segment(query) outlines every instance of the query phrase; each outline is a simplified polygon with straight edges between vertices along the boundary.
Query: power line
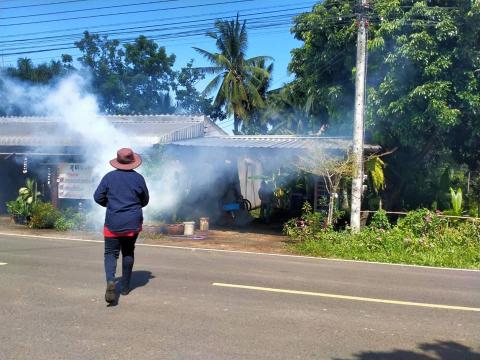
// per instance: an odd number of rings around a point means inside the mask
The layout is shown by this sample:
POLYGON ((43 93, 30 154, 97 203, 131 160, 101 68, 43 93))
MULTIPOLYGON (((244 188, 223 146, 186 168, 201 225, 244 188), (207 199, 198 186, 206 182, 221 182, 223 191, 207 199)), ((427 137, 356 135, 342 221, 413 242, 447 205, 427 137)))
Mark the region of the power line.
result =
MULTIPOLYGON (((172 38, 191 37, 202 35, 203 36, 207 31, 216 30, 212 27, 204 28, 194 28, 187 26, 177 27, 175 28, 180 29, 185 28, 190 30, 179 32, 172 32, 149 37, 150 40, 164 40, 172 38)), ((77 48, 69 43, 63 43, 59 44, 52 44, 53 47, 38 49, 38 48, 46 45, 40 45, 34 50, 30 47, 28 47, 29 51, 17 51, 4 54, 6 56, 21 55, 45 52, 63 50, 73 49, 77 48)), ((261 21, 253 22, 254 26, 250 26, 250 29, 255 29, 270 28, 288 25, 292 24, 289 18, 288 21, 278 22, 261 21)), ((117 39, 121 42, 126 42, 134 40, 136 38, 128 37, 129 38, 117 39)), ((277 18, 281 16, 285 17, 285 13, 284 15, 277 15, 277 18)), ((339 24, 333 24, 330 26, 335 26, 339 24)), ((289 14, 293 16, 297 14, 289 14)), ((337 18, 336 16, 331 18, 337 18)))
MULTIPOLYGON (((176 26, 164 28, 160 30, 154 29, 144 32, 162 32, 168 30, 187 30, 185 31, 154 35, 150 35, 150 39, 158 35, 161 38, 168 35, 174 35, 187 33, 203 35, 208 31, 214 30, 213 26, 204 27, 208 25, 206 24, 193 24, 195 25, 180 26, 176 26)), ((273 26, 278 25, 290 24, 290 18, 289 13, 285 15, 280 15, 277 17, 287 18, 288 21, 278 22, 274 20, 261 20, 269 17, 252 18, 250 24, 251 25, 261 24, 266 26, 269 25, 273 26), (271 21, 275 21, 273 25, 271 21)), ((17 50, 30 49, 34 50, 42 47, 46 47, 47 43, 44 43, 33 46, 16 46, 15 43, 1 49, 6 50, 10 50, 15 49, 17 50)), ((50 46, 64 46, 71 45, 71 42, 65 43, 57 43, 50 44, 50 46)), ((121 39, 116 39, 122 42, 135 39, 138 36, 121 39)), ((131 32, 116 33, 119 34, 131 34, 131 32)), ((250 28, 256 28, 251 26, 250 26, 250 28)))
MULTIPOLYGON (((179 38, 197 36, 202 35, 203 37, 207 31, 214 30, 214 28, 210 27, 206 28, 181 32, 177 32, 164 34, 158 36, 154 36, 149 38, 151 40, 161 40, 167 38, 179 38)), ((75 49, 76 47, 71 45, 69 46, 62 44, 57 44, 58 47, 26 51, 12 52, 8 53, 4 53, 4 56, 19 55, 47 52, 51 51, 64 50, 75 49)), ((286 23, 277 23, 250 27, 251 30, 255 29, 276 27, 281 26, 290 25, 290 22, 286 23)), ((127 38, 118 40, 122 42, 126 42, 134 40, 136 38, 127 38)))
MULTIPOLYGON (((158 29, 150 29, 153 28, 157 28, 160 26, 185 24, 211 21, 212 22, 218 19, 226 19, 234 17, 236 15, 231 15, 230 17, 221 17, 223 18, 215 17, 196 20, 179 21, 181 22, 160 23, 146 26, 128 27, 97 31, 97 34, 105 33, 109 35, 121 34, 127 32, 124 30, 135 30, 147 32, 154 31, 158 31, 158 29)), ((64 34, 51 36, 9 40, 0 40, 0 44, 20 43, 31 42, 35 42, 52 39, 60 39, 64 40, 73 36, 83 35, 75 32, 70 34, 64 34)), ((246 14, 241 17, 241 20, 250 20, 249 16, 258 15, 280 13, 288 11, 305 9, 308 7, 298 7, 294 8, 290 8, 265 12, 265 11, 246 14)), ((269 18, 274 18, 278 15, 266 17, 269 18)), ((297 15, 299 13, 296 13, 291 16, 297 15)), ((290 15, 292 14, 285 14, 284 16, 290 15)), ((86 28, 80 28, 84 30, 86 28)))
POLYGON ((108 9, 124 7, 128 7, 144 5, 155 4, 161 3, 176 2, 180 0, 157 0, 155 1, 150 1, 146 2, 134 3, 119 5, 106 6, 89 8, 70 10, 57 11, 53 12, 42 13, 23 15, 14 16, 6 17, 0 17, 0 20, 14 19, 19 18, 35 17, 42 16, 57 15, 61 14, 74 13, 88 11, 108 9))
MULTIPOLYGON (((231 16, 235 16, 230 9, 230 11, 212 12, 194 15, 186 15, 171 17, 160 19, 145 20, 137 21, 114 23, 103 25, 89 26, 89 30, 90 29, 102 28, 112 26, 121 26, 137 24, 142 24, 149 23, 161 20, 172 20, 177 19, 196 18, 204 16, 215 16, 227 14, 232 14, 231 16)), ((41 31, 26 33, 20 33, 8 35, 0 35, 0 38, 15 38, 21 36, 26 36, 44 34, 56 33, 60 33, 64 31, 73 31, 77 30, 84 31, 86 27, 82 27, 68 28, 64 29, 52 30, 41 31)), ((291 5, 276 5, 274 6, 260 7, 256 7, 253 9, 248 9, 242 10, 241 17, 244 15, 250 15, 243 12, 245 11, 254 11, 272 9, 272 8, 276 9, 285 8, 291 5)), ((311 1, 316 1, 314 0, 297 3, 295 5, 307 5, 312 6, 311 1)), ((235 15, 238 12, 234 11, 235 15)), ((289 9, 293 10, 294 8, 289 9)))
MULTIPOLYGON (((172 46, 173 48, 186 46, 190 47, 194 45, 209 43, 211 43, 211 39, 195 40, 195 42, 190 41, 186 42, 178 42, 178 40, 174 38, 169 39, 162 39, 162 44, 166 43, 167 44, 174 42, 172 46)), ((253 29, 249 34, 249 38, 257 37, 266 35, 283 34, 286 32, 283 30, 269 30, 265 31, 262 29, 253 29)), ((33 61, 43 60, 60 61, 54 59, 60 57, 60 54, 58 55, 54 55, 46 57, 29 57, 29 59, 33 61)), ((15 64, 12 59, 7 61, 10 66, 14 66, 15 64)), ((14 54, 9 56, 15 56, 14 54)))
MULTIPOLYGON (((24 5, 8 7, 0 8, 0 10, 7 10, 23 8, 29 8, 34 7, 47 6, 60 4, 73 3, 90 1, 92 0, 69 0, 67 1, 63 1, 47 3, 38 4, 28 5, 24 5)), ((4 2, 9 0, 3 0, 4 2)))
MULTIPOLYGON (((33 49, 44 46, 48 44, 60 46, 72 44, 70 43, 58 43, 59 40, 65 40, 69 37, 61 37, 63 38, 48 39, 43 41, 40 37, 34 40, 37 45, 20 47, 15 43, 13 44, 9 43, 2 47, 3 50, 13 49, 12 47, 16 49, 33 49)), ((170 30, 176 30, 191 29, 189 30, 203 29, 208 24, 203 24, 196 22, 187 22, 183 22, 188 25, 186 25, 167 27, 163 27, 160 29, 154 29, 144 30, 141 34, 154 32, 156 33, 170 30), (203 28, 199 27, 203 26, 203 28)), ((282 15, 254 17, 248 18, 249 22, 249 25, 263 23, 267 24, 273 21, 286 21, 290 22, 291 18, 294 14, 280 14, 282 15)), ((120 32, 108 33, 108 35, 117 35, 128 34, 132 35, 137 32, 124 31, 120 32)), ((166 25, 177 24, 175 23, 168 23, 166 25)), ((76 35, 72 40, 78 39, 76 35)), ((213 29, 210 25, 209 30, 213 29)), ((22 45, 27 45, 26 43, 22 43, 22 45)))
POLYGON ((103 17, 110 16, 126 15, 144 13, 148 13, 169 10, 173 10, 186 9, 193 8, 206 7, 214 5, 223 5, 239 3, 252 2, 256 0, 234 0, 232 1, 225 1, 212 3, 192 5, 185 6, 181 6, 166 8, 161 8, 145 10, 139 10, 133 11, 103 14, 65 18, 45 20, 41 20, 29 22, 25 22, 8 24, 0 24, 1 27, 12 26, 27 25, 56 22, 71 20, 78 20, 82 19, 103 17))

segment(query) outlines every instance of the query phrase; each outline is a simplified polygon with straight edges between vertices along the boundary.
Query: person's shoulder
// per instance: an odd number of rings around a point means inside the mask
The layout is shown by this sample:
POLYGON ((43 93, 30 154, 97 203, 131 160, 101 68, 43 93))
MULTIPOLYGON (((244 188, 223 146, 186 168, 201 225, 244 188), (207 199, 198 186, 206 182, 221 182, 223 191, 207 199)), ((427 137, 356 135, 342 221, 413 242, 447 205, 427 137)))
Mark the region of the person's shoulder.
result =
POLYGON ((104 177, 105 178, 110 178, 115 176, 119 171, 116 169, 111 171, 110 171, 105 174, 104 177))
POLYGON ((138 179, 144 181, 145 181, 144 176, 141 174, 133 170, 131 172, 136 175, 132 175, 134 176, 138 179))
POLYGON ((114 170, 112 171, 110 171, 105 174, 102 178, 102 180, 106 180, 112 177, 113 175, 114 177, 113 173, 116 171, 114 170))

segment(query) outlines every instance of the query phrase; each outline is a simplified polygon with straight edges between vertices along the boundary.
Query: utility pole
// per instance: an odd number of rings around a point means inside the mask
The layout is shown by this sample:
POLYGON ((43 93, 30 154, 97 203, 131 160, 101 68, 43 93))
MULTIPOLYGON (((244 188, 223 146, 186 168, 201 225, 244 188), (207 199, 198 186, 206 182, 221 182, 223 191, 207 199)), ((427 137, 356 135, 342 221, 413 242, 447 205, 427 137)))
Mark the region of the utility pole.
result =
POLYGON ((351 219, 350 224, 353 232, 358 232, 360 229, 360 217, 363 183, 363 160, 364 138, 365 91, 366 65, 366 47, 368 22, 366 16, 366 12, 368 8, 368 0, 361 0, 357 22, 358 26, 357 43, 355 91, 355 105, 353 131, 353 146, 352 150, 353 164, 352 193, 351 191, 351 219))

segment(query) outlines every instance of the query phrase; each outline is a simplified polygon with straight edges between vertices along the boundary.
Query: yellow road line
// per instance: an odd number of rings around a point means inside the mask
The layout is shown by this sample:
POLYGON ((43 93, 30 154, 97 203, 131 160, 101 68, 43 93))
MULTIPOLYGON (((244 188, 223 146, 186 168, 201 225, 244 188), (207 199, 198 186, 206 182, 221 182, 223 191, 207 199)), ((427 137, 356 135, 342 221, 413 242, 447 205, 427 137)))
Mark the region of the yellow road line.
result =
POLYGON ((260 291, 278 293, 312 296, 347 300, 369 302, 389 304, 411 306, 452 310, 467 311, 480 312, 480 308, 435 304, 424 303, 404 301, 392 300, 373 298, 350 296, 324 293, 301 291, 284 289, 260 287, 254 286, 220 283, 213 283, 212 286, 243 289, 260 291))

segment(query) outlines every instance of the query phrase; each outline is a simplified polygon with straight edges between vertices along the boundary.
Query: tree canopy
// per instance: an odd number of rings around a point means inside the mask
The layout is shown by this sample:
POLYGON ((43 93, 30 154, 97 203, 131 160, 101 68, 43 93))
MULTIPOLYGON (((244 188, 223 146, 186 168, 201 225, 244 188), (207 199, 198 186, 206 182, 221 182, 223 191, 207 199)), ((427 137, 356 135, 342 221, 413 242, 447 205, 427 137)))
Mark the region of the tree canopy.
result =
POLYGON ((246 22, 240 22, 237 14, 236 20, 215 20, 215 31, 206 33, 210 38, 214 39, 218 52, 214 53, 195 47, 193 48, 211 62, 212 66, 199 68, 202 72, 215 75, 206 87, 204 92, 208 94, 216 91, 214 106, 223 107, 234 117, 234 133, 238 134, 241 121, 247 128, 255 110, 265 107, 262 94, 270 76, 266 63, 270 58, 266 56, 259 56, 252 58, 246 58, 246 52, 248 44, 248 39, 246 27, 246 22))
MULTIPOLYGON (((460 168, 465 162, 471 171, 479 171, 480 159, 477 150, 480 138, 480 63, 480 4, 466 0, 425 1, 377 0, 371 2, 369 15, 368 64, 367 86, 368 90, 366 134, 367 140, 381 145, 387 149, 398 149, 385 159, 387 163, 386 169, 387 202, 390 207, 430 206, 438 191, 449 191, 440 187, 438 179, 447 168, 460 168)), ((296 75, 296 79, 272 97, 277 101, 282 96, 285 110, 292 106, 304 114, 297 123, 279 125, 278 131, 288 128, 305 133, 316 133, 327 127, 326 133, 350 135, 353 118, 356 30, 355 11, 350 0, 327 0, 314 6, 313 10, 297 17, 292 31, 297 39, 303 42, 302 46, 292 51, 292 60, 288 68, 296 75)))

